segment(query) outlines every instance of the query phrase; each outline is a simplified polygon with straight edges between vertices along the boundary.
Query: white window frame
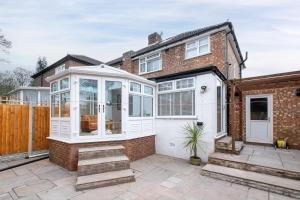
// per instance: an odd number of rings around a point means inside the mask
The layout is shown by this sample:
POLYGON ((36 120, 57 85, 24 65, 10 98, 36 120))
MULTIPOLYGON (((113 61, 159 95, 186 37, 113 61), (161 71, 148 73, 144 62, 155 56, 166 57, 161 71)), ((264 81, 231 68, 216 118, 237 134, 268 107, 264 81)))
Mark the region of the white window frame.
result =
MULTIPOLYGON (((211 49, 210 45, 211 47, 210 36, 208 35, 206 36, 205 36, 198 38, 197 39, 186 42, 185 47, 185 57, 186 61, 188 59, 194 58, 200 56, 206 55, 210 53, 211 53, 211 49), (195 56, 188 57, 187 55, 188 45, 192 43, 193 43, 196 42, 196 44, 197 52, 195 56), (204 39, 207 38, 208 42, 208 51, 203 53, 200 53, 200 40, 204 39)), ((204 46, 203 44, 202 46, 204 46)))
MULTIPOLYGON (((71 115, 71 113, 69 117, 61 117, 61 94, 64 93, 69 92, 70 94, 70 100, 71 98, 70 83, 71 83, 70 81, 71 77, 69 76, 65 76, 61 78, 56 80, 55 81, 50 83, 50 106, 52 106, 52 95, 58 95, 59 97, 59 116, 57 117, 52 117, 52 111, 50 108, 50 113, 51 119, 61 119, 59 118, 66 119, 70 119, 71 115), (62 89, 61 91, 60 82, 61 80, 65 79, 68 78, 69 84, 68 83, 68 88, 62 89), (55 82, 57 82, 58 86, 58 90, 56 91, 52 91, 52 84, 55 82)), ((71 112, 71 110, 69 111, 71 112)))
POLYGON ((162 61, 161 54, 160 52, 156 52, 154 53, 148 54, 143 57, 139 58, 139 75, 147 74, 149 73, 156 72, 162 70, 162 61), (147 71, 148 68, 147 63, 148 60, 155 59, 153 58, 158 58, 160 59, 159 62, 159 69, 151 71, 147 71), (145 64, 145 72, 141 72, 141 64, 145 64), (155 54, 158 54, 158 56, 156 57, 148 59, 148 57, 150 57, 155 54), (141 62, 141 60, 143 60, 144 58, 144 62, 141 62))
POLYGON ((154 117, 154 109, 155 103, 154 105, 155 97, 155 88, 152 86, 133 81, 129 81, 129 85, 128 104, 128 115, 129 119, 153 119, 154 117), (131 95, 136 95, 141 97, 141 116, 137 117, 133 117, 129 115, 129 96, 131 95), (145 117, 143 111, 144 106, 143 103, 143 98, 146 97, 152 97, 153 101, 152 102, 152 116, 150 117, 145 117), (141 92, 135 92, 130 90, 130 85, 131 83, 135 83, 141 85, 141 92), (152 95, 148 94, 147 95, 144 91, 145 86, 152 88, 153 92, 153 94, 152 95))
POLYGON ((189 77, 187 78, 177 79, 169 81, 161 82, 157 84, 157 90, 156 105, 156 118, 180 118, 191 119, 195 119, 197 118, 196 113, 196 92, 195 77, 189 77), (158 97, 159 94, 164 94, 180 92, 182 91, 194 91, 194 103, 193 101, 194 107, 194 115, 173 115, 163 116, 159 116, 158 109, 159 106, 158 97), (193 87, 184 88, 178 89, 176 89, 176 82, 178 81, 185 80, 188 79, 193 79, 193 87), (160 91, 158 91, 159 85, 167 82, 172 82, 172 90, 160 91))

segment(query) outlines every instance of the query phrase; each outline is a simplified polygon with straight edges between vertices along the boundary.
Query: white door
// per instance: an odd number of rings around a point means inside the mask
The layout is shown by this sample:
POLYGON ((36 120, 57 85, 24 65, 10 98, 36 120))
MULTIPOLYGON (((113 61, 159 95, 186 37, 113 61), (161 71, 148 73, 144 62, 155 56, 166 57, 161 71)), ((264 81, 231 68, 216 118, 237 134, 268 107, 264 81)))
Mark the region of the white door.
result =
POLYGON ((102 81, 102 102, 103 102, 101 110, 102 110, 101 122, 102 126, 102 136, 105 137, 117 137, 124 132, 122 132, 124 124, 123 115, 124 115, 123 110, 123 106, 125 102, 124 87, 124 81, 120 79, 108 78, 103 78, 102 81))
POLYGON ((272 95, 256 95, 254 96, 247 96, 246 99, 246 141, 248 142, 263 143, 273 143, 272 119, 272 95))

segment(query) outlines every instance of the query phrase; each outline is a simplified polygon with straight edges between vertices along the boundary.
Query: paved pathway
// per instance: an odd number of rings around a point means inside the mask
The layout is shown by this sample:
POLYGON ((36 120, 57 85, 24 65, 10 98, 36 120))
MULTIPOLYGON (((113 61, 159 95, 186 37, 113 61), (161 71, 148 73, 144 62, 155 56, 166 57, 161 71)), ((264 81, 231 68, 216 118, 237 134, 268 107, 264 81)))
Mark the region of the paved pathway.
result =
POLYGON ((46 160, 40 161, 6 171, 0 173, 0 200, 22 199, 31 200, 41 199, 54 200, 72 199, 77 200, 101 199, 102 200, 203 200, 284 200, 292 200, 289 198, 275 194, 217 180, 200 175, 201 167, 196 167, 189 164, 184 160, 158 155, 154 155, 147 158, 131 163, 131 167, 136 171, 136 182, 80 192, 74 191, 74 186, 76 179, 76 172, 70 172, 46 160))

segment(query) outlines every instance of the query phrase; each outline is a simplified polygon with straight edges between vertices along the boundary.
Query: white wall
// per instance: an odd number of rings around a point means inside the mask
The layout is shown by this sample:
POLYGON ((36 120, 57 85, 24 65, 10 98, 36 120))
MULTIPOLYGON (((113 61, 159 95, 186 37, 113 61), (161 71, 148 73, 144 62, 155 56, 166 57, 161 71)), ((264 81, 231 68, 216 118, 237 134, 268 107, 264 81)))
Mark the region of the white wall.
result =
POLYGON ((191 156, 189 150, 184 149, 183 143, 184 139, 183 127, 188 123, 197 122, 203 122, 204 126, 203 130, 204 134, 201 140, 200 144, 201 148, 198 148, 198 153, 201 158, 204 162, 207 162, 209 153, 214 152, 214 140, 217 134, 216 113, 216 92, 217 76, 211 73, 209 74, 200 75, 196 77, 195 106, 195 118, 189 119, 162 119, 158 117, 155 122, 156 142, 156 152, 159 154, 167 155, 180 158, 187 159, 191 156), (207 86, 206 92, 201 93, 201 86, 207 86))

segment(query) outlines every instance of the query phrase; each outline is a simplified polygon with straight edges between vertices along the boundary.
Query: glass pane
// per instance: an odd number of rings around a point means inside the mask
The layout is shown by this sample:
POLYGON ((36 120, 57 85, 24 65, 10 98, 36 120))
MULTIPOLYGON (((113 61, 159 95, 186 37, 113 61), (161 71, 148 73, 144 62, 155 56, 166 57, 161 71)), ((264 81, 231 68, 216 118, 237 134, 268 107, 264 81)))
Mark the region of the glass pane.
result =
POLYGON ((181 115, 194 115, 194 91, 182 91, 184 92, 180 92, 181 98, 181 115))
POLYGON ((159 53, 154 53, 156 54, 153 54, 147 57, 148 60, 159 57, 159 53))
POLYGON ((59 95, 51 95, 51 117, 59 117, 59 95))
POLYGON ((157 58, 149 60, 147 62, 147 72, 149 72, 156 71, 160 69, 160 58, 157 58))
POLYGON ((65 79, 60 80, 60 88, 61 90, 69 88, 69 78, 65 78, 65 79))
POLYGON ((206 38, 203 38, 199 40, 199 45, 201 46, 209 44, 208 43, 208 37, 204 37, 206 38))
POLYGON ((129 116, 132 117, 141 117, 141 96, 135 95, 129 95, 129 116))
POLYGON ((146 117, 152 117, 153 115, 153 99, 152 97, 148 97, 144 96, 143 99, 143 116, 146 117))
POLYGON ((144 89, 144 93, 149 95, 153 95, 153 88, 148 86, 145 86, 144 89))
POLYGON ((121 134, 122 132, 122 82, 118 81, 105 81, 105 99, 106 103, 105 110, 105 130, 106 134, 121 134))
POLYGON ((172 111, 172 115, 177 115, 177 116, 181 115, 181 97, 180 92, 175 92, 177 93, 173 93, 172 98, 172 109, 173 107, 172 111))
POLYGON ((80 95, 79 93, 80 99, 80 127, 81 131, 80 132, 80 136, 95 135, 99 134, 98 133, 97 128, 98 130, 98 99, 97 101, 98 95, 98 82, 97 80, 85 79, 80 79, 79 87, 80 95))
POLYGON ((193 87, 194 86, 194 82, 192 78, 191 79, 187 79, 176 81, 176 89, 180 89, 193 87))
POLYGON ((222 112, 222 105, 221 101, 222 103, 221 92, 221 86, 217 86, 217 132, 221 132, 221 128, 222 112))
POLYGON ((161 116, 170 116, 171 114, 171 110, 172 94, 170 93, 166 93, 168 94, 159 94, 158 97, 158 115, 161 116))
POLYGON ((58 82, 55 82, 51 84, 51 92, 59 91, 58 90, 58 82))
POLYGON ((200 46, 199 49, 199 54, 203 54, 208 53, 208 45, 203 45, 205 46, 200 46))
POLYGON ((34 90, 23 90, 23 100, 25 104, 32 104, 30 105, 35 106, 37 104, 38 98, 38 91, 34 90))
POLYGON ((40 91, 40 104, 43 106, 49 105, 49 100, 50 96, 49 95, 49 91, 40 91))
POLYGON ((267 98, 254 98, 250 99, 250 104, 251 116, 251 120, 268 120, 268 102, 267 98))
POLYGON ((167 82, 165 83, 160 83, 158 86, 158 91, 163 91, 172 90, 172 82, 167 82))
POLYGON ((134 92, 141 93, 141 85, 137 83, 131 82, 130 85, 130 91, 134 92))
POLYGON ((61 96, 61 102, 60 100, 61 106, 60 106, 61 108, 61 112, 60 116, 63 117, 70 117, 70 93, 68 92, 64 93, 62 93, 61 96))
POLYGON ((146 64, 144 63, 142 64, 140 64, 140 72, 142 73, 146 72, 146 64))
POLYGON ((186 53, 186 57, 189 58, 197 56, 198 52, 197 53, 197 48, 192 48, 194 49, 187 49, 186 53))
POLYGON ((196 48, 197 48, 197 42, 195 41, 187 44, 187 49, 196 48))

